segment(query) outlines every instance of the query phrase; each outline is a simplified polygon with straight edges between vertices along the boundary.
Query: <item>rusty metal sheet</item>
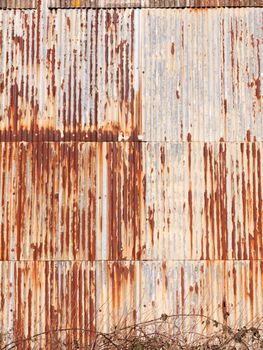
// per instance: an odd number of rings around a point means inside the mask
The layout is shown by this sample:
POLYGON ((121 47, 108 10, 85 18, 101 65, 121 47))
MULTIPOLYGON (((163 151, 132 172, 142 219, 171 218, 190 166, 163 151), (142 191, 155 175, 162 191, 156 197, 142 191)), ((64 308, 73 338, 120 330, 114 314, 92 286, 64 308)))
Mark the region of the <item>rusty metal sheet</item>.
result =
POLYGON ((190 133, 192 141, 244 141, 249 131, 252 139, 263 140, 261 75, 262 69, 262 10, 253 8, 238 9, 180 10, 133 10, 129 9, 109 10, 61 10, 45 12, 41 21, 35 13, 14 13, 0 14, 0 55, 2 63, 0 67, 0 141, 115 141, 119 140, 172 141, 186 141, 190 133))
POLYGON ((39 143, 8 143, 0 144, 0 167, 2 175, 0 179, 1 202, 0 215, 1 236, 0 249, 2 260, 92 260, 153 260, 204 259, 208 260, 245 259, 263 259, 262 229, 263 223, 262 195, 263 153, 262 142, 230 143, 131 143, 39 143))
POLYGON ((132 10, 84 11, 54 11, 44 14, 39 25, 39 33, 36 38, 36 29, 39 20, 34 14, 20 13, 0 13, 0 59, 3 63, 0 68, 0 141, 7 141, 115 141, 119 139, 138 139, 141 129, 141 105, 139 69, 140 62, 139 33, 139 12, 132 10))
POLYGON ((87 344, 92 333, 95 329, 95 267, 93 263, 69 262, 41 262, 0 262, 0 274, 1 306, 0 315, 1 337, 0 343, 1 349, 11 343, 6 349, 13 347, 17 349, 48 349, 61 348, 65 342, 70 349, 74 339, 78 339, 81 344, 87 344), (92 332, 66 332, 65 330, 70 328, 88 329, 92 332), (30 342, 23 342, 24 338, 37 334, 41 335, 30 342), (55 329, 65 329, 60 332, 54 332, 55 329))
MULTIPOLYGON (((263 295, 262 281, 263 271, 263 261, 237 261, 233 262, 227 261, 176 261, 152 261, 150 262, 96 262, 96 304, 98 329, 104 331, 133 324, 158 318, 163 314, 172 315, 208 315, 216 320, 240 327, 247 325, 253 320, 260 319, 263 311, 261 302, 263 295)), ((185 317, 183 323, 181 316, 170 329, 170 333, 177 330, 176 325, 180 330, 190 330, 203 333, 213 331, 213 325, 205 327, 198 317, 189 318, 185 317)))
POLYGON ((36 0, 0 0, 0 9, 35 9, 36 7, 36 0))
MULTIPOLYGON (((69 346, 77 338, 81 345, 88 342, 96 328, 101 331, 110 331, 116 327, 120 328, 133 322, 140 322, 159 317, 163 314, 207 315, 226 324, 238 327, 249 324, 252 319, 256 322, 262 313, 263 283, 263 261, 208 262, 204 261, 172 262, 157 261, 145 262, 116 262, 99 261, 95 263, 85 262, 0 262, 1 307, 0 314, 2 336, 9 332, 9 342, 18 338, 17 349, 34 348, 54 349, 59 340, 64 341, 69 346), (35 334, 43 333, 54 330, 30 343, 21 341, 25 338, 35 334), (76 330, 68 333, 65 330, 72 328, 76 330), (55 332, 56 329, 65 329, 64 332, 55 332), (77 332, 76 328, 86 330, 85 332, 77 332)), ((198 317, 183 319, 179 317, 175 324, 183 329, 193 330, 201 332, 212 330, 213 324, 204 326, 198 317)))
POLYGON ((142 51, 141 69, 143 73, 142 84, 142 116, 144 133, 143 138, 148 141, 187 141, 188 137, 193 141, 246 141, 248 131, 252 139, 263 140, 263 120, 262 77, 263 65, 262 54, 263 50, 262 37, 263 9, 243 8, 241 9, 213 9, 196 11, 190 10, 154 10, 142 11, 141 23, 142 51))
POLYGON ((263 0, 228 0, 230 1, 222 0, 49 0, 48 6, 51 8, 190 8, 200 8, 223 7, 259 7, 263 6, 263 0))
POLYGON ((262 157, 263 147, 262 142, 230 143, 209 143, 190 142, 186 143, 148 143, 146 154, 146 204, 146 227, 145 234, 141 238, 141 244, 143 248, 142 259, 164 260, 190 259, 221 260, 235 259, 242 260, 263 258, 263 243, 262 236, 263 218, 262 195, 263 191, 262 180, 263 168, 262 157))
POLYGON ((138 259, 140 255, 140 237, 142 229, 142 209, 145 193, 145 182, 143 165, 144 159, 144 145, 139 143, 18 143, 0 143, 0 196, 1 200, 0 215, 1 238, 0 243, 0 260, 86 260, 107 259, 111 260, 128 259, 138 259))

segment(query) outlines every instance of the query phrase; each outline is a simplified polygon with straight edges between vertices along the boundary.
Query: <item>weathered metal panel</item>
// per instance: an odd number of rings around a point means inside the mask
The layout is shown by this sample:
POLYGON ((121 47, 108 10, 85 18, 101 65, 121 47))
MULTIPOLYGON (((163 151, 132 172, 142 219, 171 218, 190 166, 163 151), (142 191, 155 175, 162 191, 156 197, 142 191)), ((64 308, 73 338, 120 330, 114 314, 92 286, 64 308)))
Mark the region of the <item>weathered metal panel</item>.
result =
POLYGON ((139 69, 140 60, 139 43, 139 12, 132 10, 87 11, 83 10, 72 11, 68 10, 64 11, 50 11, 41 23, 42 36, 40 42, 36 42, 37 19, 35 13, 0 13, 0 31, 1 35, 0 58, 2 62, 0 69, 0 117, 0 141, 7 141, 81 141, 110 141, 129 138, 136 139, 141 132, 141 122, 140 107, 141 103, 139 69))
POLYGON ((35 9, 36 7, 36 0, 0 0, 0 9, 35 9))
POLYGON ((38 143, 34 144, 30 143, 8 143, 0 144, 0 167, 2 175, 0 179, 1 201, 0 217, 1 233, 1 260, 44 260, 48 259, 65 260, 95 260, 99 259, 120 260, 156 260, 201 259, 212 260, 217 259, 263 259, 262 227, 263 223, 263 209, 262 205, 263 181, 262 142, 230 143, 109 143, 38 143))
MULTIPOLYGON (((128 325, 134 322, 140 322, 160 317, 163 314, 208 315, 212 318, 237 327, 242 326, 252 320, 256 321, 262 314, 263 282, 262 284, 263 268, 262 261, 214 262, 197 261, 181 262, 116 262, 99 262, 94 263, 86 262, 0 262, 1 305, 0 314, 1 330, 9 328, 10 333, 8 343, 18 339, 18 349, 39 348, 51 349, 58 348, 58 338, 62 339, 69 349, 76 339, 82 345, 90 340, 95 327, 101 331, 108 331, 128 325), (35 339, 30 343, 21 341, 26 337, 44 332, 42 336, 35 339), (76 329, 70 333, 64 330, 71 328, 76 329), (76 332, 80 328, 84 332, 76 332), (56 332, 57 328, 64 331, 56 332)), ((213 324, 204 326, 199 317, 186 317, 183 321, 180 317, 175 321, 173 331, 179 325, 181 329, 205 332, 213 329, 213 324)))
POLYGON ((0 59, 1 63, 0 68, 0 129, 1 141, 7 141, 21 137, 26 121, 30 124, 34 117, 38 112, 38 104, 36 100, 38 88, 37 79, 37 72, 39 57, 39 42, 37 32, 37 12, 27 10, 15 11, 8 11, 2 10, 0 13, 0 59))
MULTIPOLYGON (((104 262, 96 264, 96 307, 99 311, 97 315, 97 326, 102 332, 111 329, 158 318, 163 314, 172 315, 205 315, 223 322, 227 320, 227 324, 238 327, 249 324, 252 320, 260 319, 263 311, 261 302, 263 295, 262 281, 263 271, 262 261, 237 261, 233 262, 227 261, 188 261, 182 262, 164 261, 153 261, 149 262, 104 262)), ((182 323, 182 317, 178 317, 170 331, 177 331, 176 325, 180 327, 180 331, 206 332, 213 331, 213 325, 204 327, 200 318, 196 317, 185 317, 182 323)))
POLYGON ((233 259, 242 260, 263 258, 263 242, 262 238, 263 216, 262 197, 263 189, 262 182, 263 166, 262 157, 263 147, 262 142, 230 143, 211 143, 189 142, 187 143, 148 143, 146 154, 146 204, 146 224, 145 234, 141 238, 141 246, 144 247, 142 258, 152 260, 202 259, 209 260, 224 260, 233 259))
POLYGON ((222 7, 259 7, 263 6, 262 0, 49 0, 49 4, 48 4, 50 8, 95 8, 189 8, 199 8, 222 7))
POLYGON ((167 10, 60 10, 47 12, 40 24, 35 12, 9 13, 2 11, 0 22, 1 57, 0 78, 0 141, 13 141, 72 141, 114 141, 124 139, 154 141, 186 141, 190 133, 192 141, 245 141, 249 132, 252 139, 262 140, 262 90, 261 85, 262 59, 262 10, 253 8, 238 9, 180 10, 173 9, 167 10), (40 29, 36 36, 36 28, 40 29))
POLYGON ((128 259, 138 259, 140 255, 140 238, 143 224, 142 220, 143 204, 145 193, 144 145, 139 143, 18 143, 0 143, 0 167, 1 171, 0 182, 1 199, 0 214, 1 237, 0 244, 0 260, 86 260, 107 259, 111 260, 128 259))
POLYGON ((142 31, 142 70, 143 74, 142 83, 142 117, 145 133, 144 140, 159 141, 186 141, 189 137, 193 141, 245 141, 249 132, 251 140, 256 139, 262 141, 263 132, 262 115, 263 106, 262 91, 262 73, 263 69, 262 52, 262 34, 263 10, 252 8, 240 9, 215 9, 195 11, 189 10, 149 10, 142 11, 141 25, 142 31))
POLYGON ((81 345, 87 343, 95 329, 95 265, 88 262, 41 262, 0 262, 0 274, 1 306, 0 313, 1 341, 1 349, 19 349, 49 349, 62 348, 63 344, 67 344, 68 349, 73 348, 73 340, 77 338, 81 345), (92 332, 66 332, 65 329, 88 329, 92 332), (30 342, 24 342, 23 339, 36 334, 41 334, 30 342), (65 330, 57 333, 57 329, 65 330))

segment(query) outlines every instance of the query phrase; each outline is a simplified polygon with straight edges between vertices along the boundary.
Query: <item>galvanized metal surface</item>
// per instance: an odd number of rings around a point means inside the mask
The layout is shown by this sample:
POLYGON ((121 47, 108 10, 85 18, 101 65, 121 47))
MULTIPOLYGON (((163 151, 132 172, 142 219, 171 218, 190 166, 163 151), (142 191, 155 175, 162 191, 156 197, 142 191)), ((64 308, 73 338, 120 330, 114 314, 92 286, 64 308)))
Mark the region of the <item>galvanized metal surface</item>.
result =
POLYGON ((159 141, 173 141, 182 140, 186 142, 189 138, 193 141, 245 141, 249 132, 251 140, 256 139, 262 141, 263 125, 262 73, 263 69, 262 52, 263 54, 262 37, 263 10, 254 9, 215 9, 195 11, 189 10, 156 10, 142 11, 142 60, 141 67, 143 73, 142 82, 142 113, 146 140, 159 141))
POLYGON ((49 0, 49 7, 54 8, 80 8, 84 7, 89 8, 185 8, 189 7, 193 8, 212 7, 254 7, 258 7, 263 6, 262 0, 49 0))
MULTIPOLYGON (((164 313, 191 313, 208 315, 230 324, 244 325, 262 315, 263 295, 262 270, 263 241, 262 176, 263 172, 262 63, 262 34, 263 12, 258 8, 192 10, 188 9, 48 10, 46 0, 38 3, 38 10, 0 10, 0 163, 0 323, 2 332, 10 331, 12 340, 60 328, 78 328, 108 330, 119 324, 127 324, 157 317, 164 313)), ((42 340, 42 349, 55 348, 49 332, 42 340)), ((70 344, 76 335, 73 331, 59 336, 70 344)), ((82 343, 87 342, 92 335, 85 331, 80 337, 82 343)), ((189 328, 197 319, 184 323, 189 328)), ((25 349, 24 343, 19 343, 17 349, 25 349)), ((198 330, 208 332, 208 328, 198 330)))
POLYGON ((252 8, 237 9, 181 10, 137 10, 126 9, 114 10, 45 10, 45 15, 41 20, 34 11, 0 12, 0 57, 2 64, 0 68, 0 141, 115 141, 119 140, 170 141, 186 141, 190 136, 192 141, 245 141, 249 132, 251 140, 262 140, 263 121, 262 114, 262 34, 263 10, 252 8))

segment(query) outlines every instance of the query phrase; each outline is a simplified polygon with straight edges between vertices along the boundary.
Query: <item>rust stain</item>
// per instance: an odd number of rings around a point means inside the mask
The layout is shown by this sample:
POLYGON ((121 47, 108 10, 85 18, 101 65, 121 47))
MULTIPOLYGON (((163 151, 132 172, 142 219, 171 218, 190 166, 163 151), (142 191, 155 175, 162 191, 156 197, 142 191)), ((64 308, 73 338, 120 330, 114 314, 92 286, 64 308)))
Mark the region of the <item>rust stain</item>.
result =
POLYGON ((161 155, 161 163, 164 168, 165 165, 165 150, 164 146, 162 146, 160 147, 161 155))
POLYGON ((132 245, 132 256, 136 259, 141 250, 140 246, 141 238, 141 214, 144 193, 143 188, 142 150, 142 145, 139 143, 127 143, 128 158, 126 163, 123 158, 124 155, 121 144, 113 144, 109 143, 107 149, 108 179, 108 189, 109 193, 108 200, 108 213, 109 243, 110 250, 109 255, 110 260, 115 260, 123 259, 123 249, 121 219, 124 219, 125 229, 133 234, 132 245))
POLYGON ((171 54, 174 55, 175 55, 175 45, 174 41, 171 45, 171 54))
POLYGON ((192 146, 191 144, 192 138, 190 133, 189 132, 187 136, 188 146, 188 169, 189 173, 188 196, 189 218, 189 222, 190 242, 190 255, 192 255, 193 245, 193 208, 192 189, 192 146))
POLYGON ((255 78, 256 92, 256 96, 259 102, 259 106, 261 106, 260 102, 261 100, 261 73, 260 54, 260 44, 258 38, 257 41, 257 54, 258 72, 258 76, 256 80, 255 78))
POLYGON ((150 227, 151 233, 151 242, 153 246, 154 243, 154 228, 155 224, 154 220, 155 210, 154 206, 152 209, 149 205, 148 210, 148 219, 150 227))

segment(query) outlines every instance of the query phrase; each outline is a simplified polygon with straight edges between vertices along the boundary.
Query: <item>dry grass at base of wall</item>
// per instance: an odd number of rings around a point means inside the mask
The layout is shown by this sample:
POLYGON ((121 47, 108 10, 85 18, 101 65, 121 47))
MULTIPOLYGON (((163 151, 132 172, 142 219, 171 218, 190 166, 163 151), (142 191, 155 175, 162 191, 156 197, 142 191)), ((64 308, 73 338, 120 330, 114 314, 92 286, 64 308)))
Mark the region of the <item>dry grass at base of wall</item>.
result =
POLYGON ((124 327, 116 327, 116 329, 108 333, 97 332, 92 334, 90 330, 74 328, 68 329, 52 329, 32 336, 27 338, 15 339, 12 332, 0 335, 0 350, 23 349, 30 349, 34 350, 47 349, 53 349, 60 350, 68 349, 99 350, 112 350, 116 349, 125 350, 238 350, 249 349, 258 350, 263 349, 263 318, 253 322, 253 325, 245 325, 241 328, 229 327, 226 322, 222 323, 208 317, 201 315, 170 315, 162 314, 160 318, 124 327), (87 344, 83 344, 82 337, 84 333, 90 333, 91 341, 87 344), (188 328, 187 324, 191 324, 191 328, 188 328), (69 341, 69 333, 71 340, 69 341))

